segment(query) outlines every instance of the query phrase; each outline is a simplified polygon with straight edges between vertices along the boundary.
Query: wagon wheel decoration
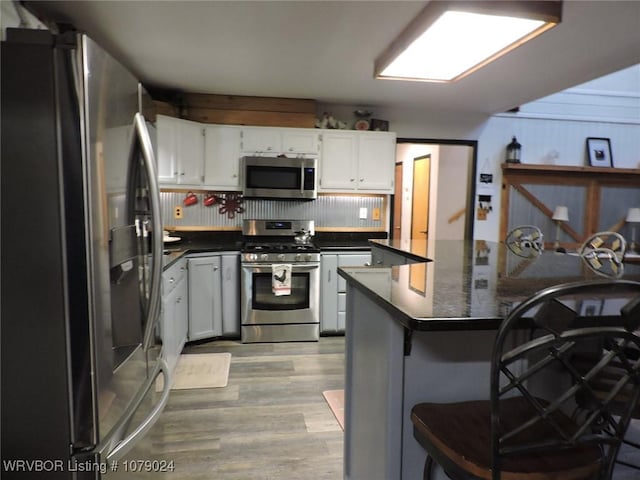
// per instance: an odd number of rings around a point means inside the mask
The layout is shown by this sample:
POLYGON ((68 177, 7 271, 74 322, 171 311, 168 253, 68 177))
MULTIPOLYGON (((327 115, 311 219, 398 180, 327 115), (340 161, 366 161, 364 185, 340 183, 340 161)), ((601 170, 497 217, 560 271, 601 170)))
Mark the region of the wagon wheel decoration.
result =
POLYGON ((519 256, 525 258, 533 258, 538 256, 544 248, 543 235, 540 229, 533 225, 522 225, 516 227, 508 233, 505 242, 510 251, 519 256))
POLYGON ((243 197, 239 194, 231 193, 233 194, 227 194, 223 197, 217 197, 220 204, 219 213, 222 215, 226 214, 229 219, 235 218, 236 213, 244 213, 245 209, 241 206, 243 202, 243 197))
POLYGON ((598 232, 586 239, 579 249, 578 253, 592 271, 602 276, 613 278, 618 278, 623 275, 624 267, 623 261, 627 246, 626 241, 623 236, 616 232, 604 231, 606 232, 598 232))

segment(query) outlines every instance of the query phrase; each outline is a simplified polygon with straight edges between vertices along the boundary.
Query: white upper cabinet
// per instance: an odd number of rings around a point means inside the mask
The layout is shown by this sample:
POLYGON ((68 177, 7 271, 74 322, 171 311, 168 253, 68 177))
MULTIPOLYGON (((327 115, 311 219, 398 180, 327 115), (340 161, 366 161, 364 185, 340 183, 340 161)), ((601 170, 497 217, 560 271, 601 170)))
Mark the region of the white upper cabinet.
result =
POLYGON ((384 132, 358 132, 358 190, 377 191, 383 191, 389 193, 393 193, 394 185, 394 174, 396 146, 396 137, 394 133, 384 132))
POLYGON ((278 155, 282 154, 286 155, 297 154, 318 154, 318 144, 319 132, 314 129, 302 129, 271 127, 243 127, 242 132, 242 152, 249 154, 268 155, 278 155))
POLYGON ((281 129, 282 141, 282 153, 287 154, 295 153, 304 154, 318 154, 319 150, 319 132, 314 129, 292 129, 287 128, 281 129))
POLYGON ((363 193, 393 193, 396 138, 395 134, 390 132, 371 132, 324 130, 321 137, 321 159, 319 192, 342 192, 357 191, 363 193))
POLYGON ((319 192, 393 194, 396 139, 395 133, 346 130, 324 130, 304 128, 255 127, 206 124, 165 116, 157 115, 158 176, 161 185, 179 185, 224 191, 240 191, 242 187, 240 162, 242 156, 262 156, 319 157, 319 192))
POLYGON ((275 128, 261 127, 244 127, 242 130, 242 152, 259 153, 264 153, 277 154, 281 152, 281 135, 279 130, 275 128))
POLYGON ((205 125, 205 134, 204 185, 208 188, 218 190, 229 190, 234 191, 241 190, 240 173, 240 160, 241 154, 240 149, 242 128, 237 126, 217 125, 205 125))
POLYGON ((204 129, 202 124, 195 122, 159 115, 157 119, 158 172, 159 182, 166 184, 199 185, 203 183, 204 137, 204 129))
POLYGON ((344 190, 353 190, 356 188, 357 166, 357 154, 358 150, 357 139, 355 132, 347 131, 326 131, 322 133, 321 144, 321 159, 320 168, 319 191, 344 190))

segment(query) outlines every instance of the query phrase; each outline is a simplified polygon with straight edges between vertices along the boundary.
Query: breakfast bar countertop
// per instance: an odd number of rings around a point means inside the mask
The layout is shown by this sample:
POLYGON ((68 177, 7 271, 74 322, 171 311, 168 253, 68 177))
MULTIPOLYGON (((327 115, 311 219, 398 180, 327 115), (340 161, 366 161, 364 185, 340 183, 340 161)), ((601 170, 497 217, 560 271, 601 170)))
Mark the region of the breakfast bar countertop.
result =
MULTIPOLYGON (((345 464, 349 469, 345 478, 387 478, 414 480, 422 478, 426 452, 413 436, 412 409, 417 403, 466 401, 489 398, 491 359, 497 329, 510 311, 527 297, 548 286, 575 281, 603 279, 580 256, 547 250, 533 258, 524 258, 511 253, 504 244, 479 241, 430 241, 425 256, 433 261, 419 263, 385 264, 368 267, 340 267, 338 273, 347 280, 345 351, 345 464)), ((611 298, 599 304, 584 298, 576 298, 574 307, 582 325, 600 324, 610 318, 618 324, 620 310, 630 298, 611 298)), ((624 263, 623 279, 640 280, 640 265, 624 263)), ((435 479, 445 478, 441 470, 435 469, 435 479)), ((400 255, 391 255, 401 262, 405 259, 400 255)))
POLYGON ((431 261, 426 255, 428 246, 426 240, 406 239, 407 240, 391 239, 370 239, 369 242, 373 247, 378 247, 403 256, 413 261, 418 262, 431 261))
MULTIPOLYGON (((438 330, 495 330, 514 305, 539 290, 555 284, 603 278, 590 270, 584 261, 578 256, 547 251, 532 259, 525 259, 510 252, 503 244, 494 242, 441 240, 434 243, 427 255, 434 261, 387 267, 341 267, 338 272, 350 284, 387 311, 406 328, 417 331, 438 330)), ((625 264, 623 278, 640 281, 640 264, 625 264)))

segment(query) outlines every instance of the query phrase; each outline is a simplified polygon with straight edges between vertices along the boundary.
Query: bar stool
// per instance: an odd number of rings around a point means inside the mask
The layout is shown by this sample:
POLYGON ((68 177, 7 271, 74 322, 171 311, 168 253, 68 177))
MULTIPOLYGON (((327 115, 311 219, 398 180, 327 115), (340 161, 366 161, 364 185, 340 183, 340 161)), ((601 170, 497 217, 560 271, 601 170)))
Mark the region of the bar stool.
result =
POLYGON ((450 403, 421 403, 414 406, 411 413, 415 438, 427 452, 423 478, 429 480, 434 462, 440 465, 450 478, 456 480, 579 480, 610 479, 621 443, 640 395, 640 362, 625 355, 629 348, 640 349, 640 338, 633 333, 640 323, 639 315, 615 315, 585 316, 584 309, 586 299, 617 299, 630 305, 636 305, 640 296, 640 283, 621 280, 599 280, 559 285, 544 289, 518 305, 501 325, 495 340, 491 362, 490 399, 450 403), (615 381, 604 398, 596 388, 598 376, 615 365, 615 381), (580 352, 586 352, 597 360, 584 372, 579 372, 573 363, 580 352), (578 394, 586 397, 593 407, 583 415, 575 415, 578 394), (528 335, 533 327, 537 332, 535 336, 528 335))

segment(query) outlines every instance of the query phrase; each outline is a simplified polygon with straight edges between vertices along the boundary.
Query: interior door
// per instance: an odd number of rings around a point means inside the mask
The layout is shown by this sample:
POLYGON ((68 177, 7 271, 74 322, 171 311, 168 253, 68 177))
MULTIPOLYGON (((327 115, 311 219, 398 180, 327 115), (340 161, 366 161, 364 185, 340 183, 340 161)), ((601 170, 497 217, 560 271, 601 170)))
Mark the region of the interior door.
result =
MULTIPOLYGON (((430 174, 431 160, 431 155, 427 154, 419 157, 414 158, 413 167, 413 193, 412 206, 411 227, 412 251, 420 255, 426 256, 427 252, 427 244, 429 220, 430 174)), ((426 292, 425 277, 425 264, 420 263, 410 266, 410 287, 422 293, 426 292)))

